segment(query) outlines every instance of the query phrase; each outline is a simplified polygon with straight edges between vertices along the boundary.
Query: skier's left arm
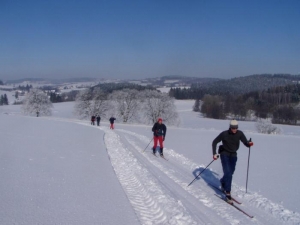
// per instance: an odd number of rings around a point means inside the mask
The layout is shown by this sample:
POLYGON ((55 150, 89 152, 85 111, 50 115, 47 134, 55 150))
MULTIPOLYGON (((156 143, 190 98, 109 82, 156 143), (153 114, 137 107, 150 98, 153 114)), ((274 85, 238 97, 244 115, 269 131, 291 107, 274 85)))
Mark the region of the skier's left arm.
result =
POLYGON ((250 147, 253 146, 253 141, 252 143, 251 139, 248 141, 245 136, 243 132, 241 132, 241 139, 240 139, 246 147, 250 147))

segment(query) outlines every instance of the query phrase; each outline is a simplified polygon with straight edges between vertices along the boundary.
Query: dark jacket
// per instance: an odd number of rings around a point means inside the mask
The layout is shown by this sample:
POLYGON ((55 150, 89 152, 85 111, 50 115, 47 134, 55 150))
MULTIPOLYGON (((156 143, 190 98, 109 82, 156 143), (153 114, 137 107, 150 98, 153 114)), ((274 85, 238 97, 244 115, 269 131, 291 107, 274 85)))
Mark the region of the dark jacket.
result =
POLYGON ((212 147, 213 155, 217 154, 216 153, 216 147, 219 142, 222 141, 222 145, 220 146, 219 147, 219 154, 223 154, 232 156, 236 156, 237 154, 237 150, 239 149, 240 141, 247 147, 249 147, 249 144, 243 132, 239 130, 236 130, 238 131, 234 134, 230 129, 220 133, 213 141, 212 143, 212 147))
POLYGON ((152 131, 154 134, 154 136, 161 136, 165 137, 166 135, 167 128, 166 127, 164 124, 160 124, 157 122, 156 122, 153 127, 152 130, 152 131))
POLYGON ((117 118, 111 117, 109 120, 112 125, 116 119, 117 118))
POLYGON ((102 119, 100 118, 102 117, 98 116, 96 117, 97 121, 100 121, 102 119))

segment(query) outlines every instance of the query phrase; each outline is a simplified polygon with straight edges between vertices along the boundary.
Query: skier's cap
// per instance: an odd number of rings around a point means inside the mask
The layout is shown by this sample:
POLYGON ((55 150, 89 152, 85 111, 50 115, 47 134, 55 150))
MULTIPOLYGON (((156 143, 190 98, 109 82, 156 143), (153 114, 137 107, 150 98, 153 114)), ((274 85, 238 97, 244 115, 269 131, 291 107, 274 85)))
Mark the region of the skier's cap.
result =
POLYGON ((162 123, 162 118, 158 118, 158 122, 161 121, 162 123))
POLYGON ((237 120, 231 120, 230 123, 230 128, 237 129, 238 128, 238 124, 237 120))

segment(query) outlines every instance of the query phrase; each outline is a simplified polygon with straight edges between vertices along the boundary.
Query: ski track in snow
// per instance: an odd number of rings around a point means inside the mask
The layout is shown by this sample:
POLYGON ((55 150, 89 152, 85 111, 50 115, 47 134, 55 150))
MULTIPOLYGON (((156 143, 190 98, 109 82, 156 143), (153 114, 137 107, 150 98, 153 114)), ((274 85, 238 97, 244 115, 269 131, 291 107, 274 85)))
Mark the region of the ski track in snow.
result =
MULTIPOLYGON (((193 162, 189 159, 171 149, 164 148, 164 153, 169 162, 159 157, 154 157, 149 150, 152 145, 143 153, 145 146, 152 140, 145 136, 124 129, 112 130, 108 128, 98 127, 92 127, 103 130, 105 133, 104 139, 111 162, 118 178, 142 224, 148 225, 153 224, 264 224, 300 224, 300 217, 299 213, 288 210, 281 206, 256 193, 245 193, 245 188, 233 184, 233 190, 234 196, 241 200, 243 204, 238 206, 250 214, 254 215, 254 219, 250 219, 237 210, 218 199, 214 194, 219 194, 206 184, 203 180, 211 183, 215 182, 204 172, 200 179, 195 181, 191 186, 187 186, 194 177, 190 175, 195 168, 204 169, 206 165, 199 165, 193 162), (219 215, 217 217, 209 218, 213 214, 219 215)), ((77 123, 82 125, 91 126, 85 122, 77 120, 54 118, 56 120, 77 123)))
MULTIPOLYGON (((196 198, 200 202, 207 207, 217 211, 216 212, 219 216, 226 220, 231 224, 247 224, 251 223, 256 224, 300 224, 300 217, 299 213, 293 212, 284 208, 284 207, 271 201, 256 193, 245 193, 245 188, 238 187, 237 185, 233 184, 233 190, 234 194, 237 198, 242 200, 243 204, 240 207, 250 214, 252 213, 255 217, 254 219, 249 219, 245 216, 245 220, 236 219, 236 214, 241 214, 237 210, 221 201, 218 199, 214 199, 214 190, 205 184, 201 183, 201 189, 192 185, 188 187, 187 186, 194 177, 189 176, 195 168, 205 168, 204 165, 198 165, 185 157, 177 153, 173 150, 164 148, 164 152, 167 158, 170 159, 168 162, 157 159, 150 155, 149 158, 153 165, 157 167, 183 189, 196 198), (255 211, 260 213, 257 216, 255 211)), ((126 138, 130 144, 134 147, 136 152, 142 152, 143 150, 133 139, 139 139, 136 141, 142 141, 145 146, 150 142, 150 139, 142 135, 137 134, 133 132, 124 130, 117 130, 127 135, 126 138)), ((210 183, 214 182, 207 177, 206 178, 205 171, 201 176, 210 183)), ((202 179, 200 179, 197 186, 198 186, 202 179)), ((202 212, 200 208, 198 212, 202 212)), ((145 152, 147 153, 147 148, 145 152)))
POLYGON ((163 192, 158 180, 153 178, 146 168, 144 168, 141 164, 126 147, 123 146, 119 135, 107 128, 102 128, 105 132, 104 140, 114 169, 132 205, 136 211, 142 224, 197 224, 197 223, 176 200, 166 193, 163 192))

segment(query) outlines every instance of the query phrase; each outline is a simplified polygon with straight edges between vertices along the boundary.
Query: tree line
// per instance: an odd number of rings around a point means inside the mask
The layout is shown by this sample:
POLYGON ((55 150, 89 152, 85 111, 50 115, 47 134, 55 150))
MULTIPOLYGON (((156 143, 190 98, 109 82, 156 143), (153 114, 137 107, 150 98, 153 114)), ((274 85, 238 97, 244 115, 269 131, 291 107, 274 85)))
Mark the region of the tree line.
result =
POLYGON ((117 117, 119 121, 126 123, 131 122, 149 124, 157 121, 157 117, 162 117, 167 124, 179 124, 179 119, 174 102, 174 98, 172 98, 166 93, 162 93, 156 90, 142 90, 128 89, 116 90, 111 93, 106 93, 99 87, 84 90, 79 92, 76 98, 74 111, 77 116, 81 118, 89 118, 93 115, 99 115, 103 118, 108 118, 112 116, 117 117))
MULTIPOLYGON (((150 124, 156 122, 158 117, 162 117, 167 124, 179 125, 179 119, 174 102, 174 98, 172 98, 166 93, 162 93, 156 90, 146 90, 125 89, 113 91, 112 93, 106 93, 99 87, 94 87, 83 90, 77 93, 75 102, 74 111, 75 115, 82 119, 88 119, 93 115, 99 115, 103 118, 108 118, 112 116, 116 117, 120 122, 127 123, 131 122, 136 123, 150 124)), ((52 102, 45 92, 39 89, 31 89, 29 93, 25 96, 22 107, 23 113, 29 115, 51 115, 52 102)))

